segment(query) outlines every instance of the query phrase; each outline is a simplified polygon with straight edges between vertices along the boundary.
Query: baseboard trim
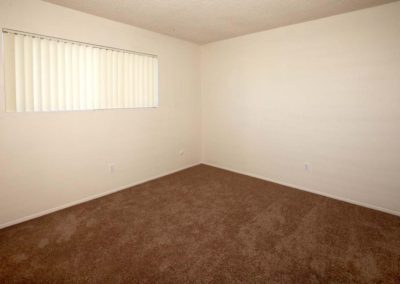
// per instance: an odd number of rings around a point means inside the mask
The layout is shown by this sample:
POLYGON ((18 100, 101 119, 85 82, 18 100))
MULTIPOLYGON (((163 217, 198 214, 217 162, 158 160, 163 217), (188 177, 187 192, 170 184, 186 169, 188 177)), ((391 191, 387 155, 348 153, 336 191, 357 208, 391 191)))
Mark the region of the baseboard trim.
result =
POLYGON ((285 186, 296 189, 312 193, 330 198, 360 206, 379 211, 390 214, 395 215, 400 217, 400 212, 395 210, 389 209, 374 205, 349 199, 329 194, 299 186, 280 181, 267 178, 262 176, 236 170, 230 168, 207 162, 202 162, 202 164, 214 167, 232 172, 256 178, 267 181, 285 186))
POLYGON ((154 177, 137 182, 119 187, 114 189, 110 190, 94 195, 89 196, 75 201, 70 202, 66 204, 58 206, 42 211, 23 217, 1 224, 0 225, 0 229, 1 229, 21 223, 49 214, 53 213, 57 211, 83 203, 105 196, 122 190, 126 189, 160 178, 195 166, 202 163, 195 163, 169 172, 167 172, 162 174, 154 177))

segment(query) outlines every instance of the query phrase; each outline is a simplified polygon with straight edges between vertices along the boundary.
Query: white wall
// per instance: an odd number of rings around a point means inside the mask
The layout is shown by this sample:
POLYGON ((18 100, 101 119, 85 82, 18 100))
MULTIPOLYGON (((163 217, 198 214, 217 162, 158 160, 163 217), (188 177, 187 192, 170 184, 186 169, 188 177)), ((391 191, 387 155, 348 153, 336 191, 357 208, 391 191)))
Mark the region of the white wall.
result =
MULTIPOLYGON (((28 217, 115 189, 140 182, 200 162, 200 141, 202 137, 203 162, 277 181, 400 214, 400 2, 319 20, 226 40, 201 47, 202 57, 202 74, 199 65, 199 46, 187 42, 35 0, 0 0, 0 27, 9 28, 126 49, 130 49, 159 55, 160 69, 160 108, 48 113, 0 113, 0 227, 28 217), (116 163, 116 171, 111 175, 108 170, 108 163, 116 163), (303 168, 304 161, 310 163, 312 169, 306 173, 303 168), (186 152, 183 156, 178 155, 181 148, 186 152), (202 97, 200 102, 200 76, 202 97)), ((0 108, 4 109, 3 74, 0 68, 0 108)))
POLYGON ((207 163, 333 196, 400 214, 400 2, 391 4, 226 40, 202 46, 202 117, 203 161, 207 163), (304 162, 309 162, 312 169, 308 172, 304 171, 304 162))
MULTIPOLYGON (((190 43, 43 2, 34 0, 0 0, 0 27, 19 30, 114 47, 133 50, 159 55, 160 79, 160 107, 155 109, 138 109, 45 113, 10 113, 0 112, 0 227, 19 219, 72 202, 155 177, 200 162, 200 85, 199 46, 190 43), (112 162, 116 164, 116 170, 114 174, 109 173, 107 164, 112 162), (182 148, 185 152, 183 156, 178 155, 182 148)), ((4 108, 4 87, 1 81, 2 111, 4 108)))

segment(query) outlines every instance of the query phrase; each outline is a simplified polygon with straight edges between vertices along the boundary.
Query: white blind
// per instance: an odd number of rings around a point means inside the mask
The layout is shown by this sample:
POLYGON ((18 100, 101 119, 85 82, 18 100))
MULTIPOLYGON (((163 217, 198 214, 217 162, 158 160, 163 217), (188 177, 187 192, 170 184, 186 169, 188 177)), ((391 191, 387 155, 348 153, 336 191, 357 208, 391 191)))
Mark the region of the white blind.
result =
POLYGON ((6 107, 7 111, 27 112, 36 111, 57 111, 152 107, 158 106, 158 58, 154 56, 75 42, 71 41, 20 33, 3 31, 4 44, 6 107))

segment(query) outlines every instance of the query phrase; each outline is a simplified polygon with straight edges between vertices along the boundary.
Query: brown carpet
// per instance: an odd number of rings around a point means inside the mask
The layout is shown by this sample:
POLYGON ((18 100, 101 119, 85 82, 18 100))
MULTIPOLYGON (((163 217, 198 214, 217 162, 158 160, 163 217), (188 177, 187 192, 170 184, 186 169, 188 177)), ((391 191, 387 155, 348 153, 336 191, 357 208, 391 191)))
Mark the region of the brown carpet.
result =
POLYGON ((394 216, 215 168, 201 165, 92 201, 5 229, 0 231, 0 283, 228 283, 400 283, 400 218, 394 216))

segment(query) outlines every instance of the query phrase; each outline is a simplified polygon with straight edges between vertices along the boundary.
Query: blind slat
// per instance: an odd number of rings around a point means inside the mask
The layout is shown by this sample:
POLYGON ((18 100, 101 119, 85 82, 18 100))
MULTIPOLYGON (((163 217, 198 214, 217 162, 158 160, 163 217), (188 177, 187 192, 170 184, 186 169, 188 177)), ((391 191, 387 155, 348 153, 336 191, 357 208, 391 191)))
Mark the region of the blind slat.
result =
POLYGON ((56 98, 57 96, 58 109, 61 110, 65 110, 65 100, 66 102, 65 95, 65 77, 67 72, 65 64, 65 46, 63 42, 58 42, 56 46, 57 52, 57 83, 58 81, 57 87, 57 91, 56 98))
POLYGON ((35 38, 33 41, 32 52, 33 50, 33 66, 32 70, 33 74, 33 97, 34 111, 41 111, 42 109, 41 96, 41 82, 40 78, 41 70, 41 60, 40 56, 41 54, 40 47, 40 43, 39 39, 35 38))
POLYGON ((15 77, 16 107, 16 111, 18 112, 25 111, 25 88, 24 86, 25 82, 24 75, 25 77, 24 66, 24 47, 23 36, 16 35, 15 40, 15 77))
POLYGON ((42 40, 41 43, 40 51, 41 51, 40 59, 41 83, 41 97, 42 109, 43 111, 47 111, 51 110, 49 97, 50 95, 50 81, 49 54, 49 45, 47 40, 42 40))
POLYGON ((64 59, 65 67, 65 75, 64 73, 65 79, 65 110, 72 110, 72 104, 73 96, 72 91, 73 87, 72 76, 72 51, 71 44, 67 43, 65 45, 64 59))
POLYGON ((23 39, 24 53, 24 63, 23 61, 24 69, 24 77, 25 81, 24 83, 25 107, 25 111, 33 111, 33 68, 32 55, 33 51, 32 42, 32 38, 28 37, 24 37, 23 39))
POLYGON ((49 76, 50 90, 50 108, 51 110, 56 109, 58 109, 58 99, 57 95, 58 95, 57 91, 58 91, 57 85, 58 81, 57 70, 57 49, 56 42, 50 41, 49 44, 49 71, 50 78, 49 76))

